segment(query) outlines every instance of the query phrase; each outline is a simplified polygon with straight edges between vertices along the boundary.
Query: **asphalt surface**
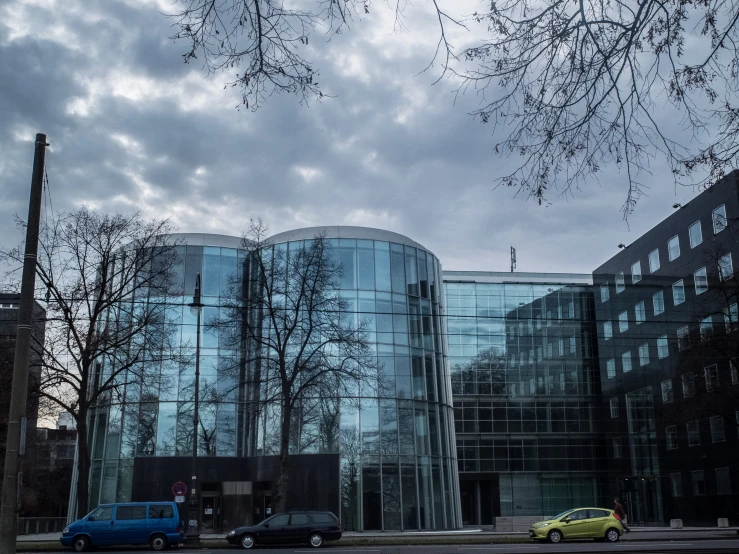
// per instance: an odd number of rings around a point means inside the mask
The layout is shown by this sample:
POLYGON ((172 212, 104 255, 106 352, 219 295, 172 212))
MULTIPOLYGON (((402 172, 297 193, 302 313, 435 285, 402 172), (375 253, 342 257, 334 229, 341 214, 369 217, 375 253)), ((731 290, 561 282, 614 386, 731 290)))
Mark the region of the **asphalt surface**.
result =
MULTIPOLYGON (((362 546, 353 547, 337 545, 328 545, 319 550, 300 546, 282 547, 262 547, 253 551, 274 554, 316 554, 321 551, 327 554, 480 554, 488 553, 493 554, 499 553, 514 554, 558 554, 604 552, 608 554, 627 553, 652 553, 673 552, 709 554, 726 554, 739 551, 739 538, 718 540, 633 541, 625 540, 614 543, 596 543, 592 541, 573 541, 556 545, 533 543, 520 544, 430 545, 362 546)), ((244 552, 244 549, 210 549, 206 548, 194 550, 173 549, 169 552, 197 552, 201 554, 232 552, 244 552)), ((109 552, 119 554, 139 554, 148 550, 105 549, 100 547, 96 552, 109 552)))

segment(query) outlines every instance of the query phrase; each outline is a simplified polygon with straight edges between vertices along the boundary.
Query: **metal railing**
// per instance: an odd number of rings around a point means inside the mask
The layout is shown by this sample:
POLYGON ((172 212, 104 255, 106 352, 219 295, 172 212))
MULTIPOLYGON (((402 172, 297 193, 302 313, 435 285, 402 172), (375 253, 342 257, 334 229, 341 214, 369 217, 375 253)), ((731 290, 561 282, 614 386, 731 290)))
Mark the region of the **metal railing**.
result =
POLYGON ((61 533, 67 523, 67 517, 29 517, 18 519, 17 535, 28 535, 50 533, 61 533))

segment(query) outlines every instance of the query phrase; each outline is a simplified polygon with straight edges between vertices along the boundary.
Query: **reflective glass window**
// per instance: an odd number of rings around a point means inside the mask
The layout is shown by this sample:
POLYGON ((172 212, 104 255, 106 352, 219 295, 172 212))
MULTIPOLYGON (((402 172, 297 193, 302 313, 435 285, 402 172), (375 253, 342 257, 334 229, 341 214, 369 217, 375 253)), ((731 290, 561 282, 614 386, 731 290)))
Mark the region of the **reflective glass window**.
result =
POLYGON ((644 302, 640 300, 635 306, 635 323, 638 325, 646 320, 646 312, 644 302))
POLYGON ((729 253, 719 258, 718 263, 718 270, 719 278, 723 281, 730 278, 733 274, 733 266, 732 262, 731 253, 729 253))
POLYGON ((679 257, 680 253, 679 236, 677 235, 673 237, 668 241, 668 255, 669 261, 673 261, 679 257))
POLYGON ((697 221, 689 227, 689 231, 690 247, 694 248, 702 243, 702 233, 700 221, 697 221))
POLYGON ((656 272, 660 268, 659 249, 655 249, 650 252, 649 257, 649 261, 650 273, 656 272))
POLYGON ((625 273, 621 272, 615 276, 616 290, 617 295, 618 294, 625 290, 625 285, 624 274, 625 273))
POLYGON ((696 295, 700 295, 708 290, 708 285, 706 268, 704 267, 694 272, 694 279, 695 289, 696 295))
POLYGON ((683 280, 681 279, 672 284, 673 301, 673 305, 676 306, 683 303, 685 300, 685 296, 683 280))
POLYGON ((653 295, 653 312, 655 316, 662 314, 664 311, 664 299, 663 292, 659 291, 653 295))
POLYGON ((726 212, 725 205, 722 205, 712 211, 712 218, 714 234, 721 232, 722 230, 726 228, 727 224, 726 212))
POLYGON ((638 261, 631 265, 632 283, 637 284, 642 278, 641 266, 640 261, 638 261))

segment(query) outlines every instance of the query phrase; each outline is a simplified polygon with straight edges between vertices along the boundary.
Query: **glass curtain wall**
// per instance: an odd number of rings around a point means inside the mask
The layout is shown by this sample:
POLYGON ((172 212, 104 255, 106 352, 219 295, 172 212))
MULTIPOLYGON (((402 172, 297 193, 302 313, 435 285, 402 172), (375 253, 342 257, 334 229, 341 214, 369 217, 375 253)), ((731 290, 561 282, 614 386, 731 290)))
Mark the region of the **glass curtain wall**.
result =
POLYGON ((499 507, 492 507, 493 516, 529 516, 555 513, 577 505, 595 505, 597 497, 598 470, 596 428, 597 360, 591 346, 594 340, 591 329, 592 293, 587 286, 552 284, 451 282, 452 276, 445 283, 448 319, 449 356, 454 403, 458 464, 461 479, 488 479, 495 474, 499 489, 499 507))
MULTIPOLYGON (((344 530, 456 529, 460 523, 449 373, 444 347, 440 266, 433 254, 415 246, 386 241, 328 238, 331 253, 341 265, 341 295, 347 306, 346 321, 365 324, 377 360, 376 373, 351 396, 332 398, 305 398, 295 421, 295 433, 290 442, 291 454, 336 453, 340 456, 339 495, 341 525, 344 530), (338 441, 332 430, 338 412, 338 441)), ((254 455, 273 455, 279 452, 279 414, 267 411, 260 415, 254 455)), ((274 244, 274 249, 301 249, 302 241, 274 244)))
MULTIPOLYGON (((192 301, 197 273, 201 274, 201 290, 204 307, 201 316, 200 396, 198 450, 200 456, 235 457, 237 453, 238 376, 232 360, 239 358, 219 339, 218 332, 207 328, 207 323, 217 316, 220 302, 236 279, 240 279, 242 263, 238 249, 215 246, 177 246, 177 264, 174 268, 173 284, 176 294, 163 299, 152 293, 133 299, 134 303, 166 302, 168 320, 177 352, 143 361, 143 380, 121 374, 121 394, 113 394, 108 405, 99 406, 89 419, 91 460, 90 509, 101 503, 131 501, 134 457, 171 456, 190 456, 192 452, 192 427, 195 386, 195 348, 197 336, 196 318, 187 304, 192 301)), ((104 377, 110 368, 103 366, 101 370, 104 377)), ((119 317, 111 311, 110 318, 119 317)))

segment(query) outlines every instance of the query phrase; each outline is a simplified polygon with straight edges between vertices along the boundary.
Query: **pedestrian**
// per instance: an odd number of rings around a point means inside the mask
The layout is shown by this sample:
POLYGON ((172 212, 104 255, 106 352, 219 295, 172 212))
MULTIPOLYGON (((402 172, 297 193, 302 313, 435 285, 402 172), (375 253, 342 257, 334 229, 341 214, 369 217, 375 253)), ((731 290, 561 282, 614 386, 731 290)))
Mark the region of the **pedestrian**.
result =
POLYGON ((614 511, 616 515, 620 518, 622 526, 627 534, 630 530, 626 523, 627 515, 623 506, 618 498, 614 498, 614 511))

